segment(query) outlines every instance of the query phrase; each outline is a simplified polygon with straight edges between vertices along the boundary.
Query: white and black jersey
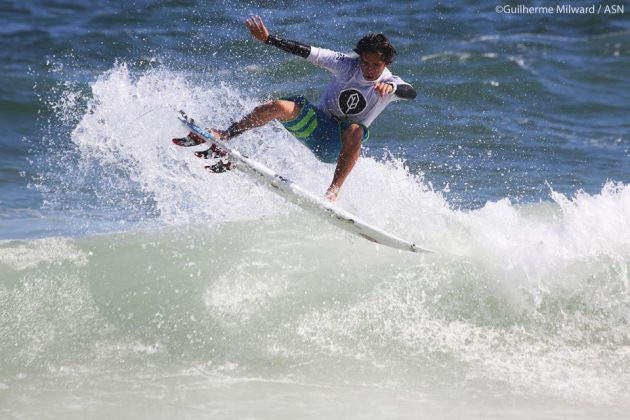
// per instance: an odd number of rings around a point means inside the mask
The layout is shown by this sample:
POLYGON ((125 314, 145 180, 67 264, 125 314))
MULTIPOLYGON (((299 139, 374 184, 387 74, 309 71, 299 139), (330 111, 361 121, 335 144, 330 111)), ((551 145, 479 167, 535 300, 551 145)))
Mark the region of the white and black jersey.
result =
POLYGON ((393 93, 382 96, 374 89, 374 85, 379 82, 393 84, 394 86, 409 85, 400 78, 394 75, 386 68, 377 80, 369 81, 364 78, 360 66, 360 58, 325 49, 312 47, 307 58, 311 63, 328 70, 333 74, 333 79, 320 99, 319 108, 323 111, 339 119, 346 119, 369 126, 390 102, 401 98, 393 93))

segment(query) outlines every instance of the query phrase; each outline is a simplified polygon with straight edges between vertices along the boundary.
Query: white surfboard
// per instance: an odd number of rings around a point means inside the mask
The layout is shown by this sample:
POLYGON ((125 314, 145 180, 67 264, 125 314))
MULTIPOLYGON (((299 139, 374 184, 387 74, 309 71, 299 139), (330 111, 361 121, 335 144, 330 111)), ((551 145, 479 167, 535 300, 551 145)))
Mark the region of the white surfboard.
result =
POLYGON ((208 142, 215 145, 227 154, 236 168, 260 181, 271 190, 303 209, 323 218, 329 222, 346 231, 376 243, 393 248, 413 252, 432 253, 433 251, 420 247, 413 243, 386 232, 363 221, 356 216, 321 198, 301 187, 292 181, 274 172, 265 166, 241 154, 227 145, 222 141, 216 139, 209 133, 200 127, 182 111, 179 111, 178 119, 193 131, 204 138, 208 142))

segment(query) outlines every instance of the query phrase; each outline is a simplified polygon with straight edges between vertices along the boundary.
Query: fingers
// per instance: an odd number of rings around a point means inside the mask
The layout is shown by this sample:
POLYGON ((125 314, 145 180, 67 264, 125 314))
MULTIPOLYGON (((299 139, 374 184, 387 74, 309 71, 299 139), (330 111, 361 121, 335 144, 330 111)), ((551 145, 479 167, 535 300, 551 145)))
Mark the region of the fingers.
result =
POLYGON ((261 17, 259 16, 250 16, 245 22, 247 27, 253 36, 257 39, 265 42, 269 34, 261 17))
POLYGON ((261 17, 262 16, 257 16, 257 24, 259 28, 263 31, 266 29, 263 21, 261 17))
POLYGON ((393 89, 390 83, 383 83, 379 82, 374 85, 374 89, 381 95, 379 96, 384 96, 387 94, 391 93, 393 89))
POLYGON ((378 92, 381 97, 385 95, 387 92, 387 85, 383 83, 378 83, 374 85, 374 89, 378 92))
POLYGON ((258 31, 259 29, 259 25, 255 17, 254 16, 250 16, 246 21, 246 24, 249 29, 252 30, 258 31))
POLYGON ((246 25, 247 27, 250 31, 253 34, 258 31, 257 27, 257 23, 253 17, 249 17, 246 21, 246 25))

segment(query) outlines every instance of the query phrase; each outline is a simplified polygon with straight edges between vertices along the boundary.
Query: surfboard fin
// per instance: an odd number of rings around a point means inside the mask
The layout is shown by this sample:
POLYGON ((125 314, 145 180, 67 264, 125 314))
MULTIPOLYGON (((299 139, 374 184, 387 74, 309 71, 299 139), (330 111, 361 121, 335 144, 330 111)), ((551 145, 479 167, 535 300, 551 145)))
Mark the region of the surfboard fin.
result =
POLYGON ((218 162, 212 165, 204 167, 206 169, 213 173, 223 173, 229 171, 233 168, 233 163, 228 161, 226 162, 222 161, 224 160, 219 160, 218 162))
POLYGON ((195 151, 194 153, 196 157, 206 159, 214 159, 221 158, 227 156, 227 153, 223 151, 216 147, 216 145, 212 144, 209 149, 202 151, 195 151))

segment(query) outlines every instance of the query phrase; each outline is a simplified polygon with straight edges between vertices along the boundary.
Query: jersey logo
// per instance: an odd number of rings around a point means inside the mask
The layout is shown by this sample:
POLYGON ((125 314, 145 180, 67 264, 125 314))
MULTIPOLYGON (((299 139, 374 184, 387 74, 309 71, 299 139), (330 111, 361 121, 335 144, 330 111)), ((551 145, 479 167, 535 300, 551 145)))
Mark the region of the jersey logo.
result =
POLYGON ((367 107, 367 102, 363 95, 357 90, 353 89, 349 89, 341 92, 339 96, 338 101, 339 107, 343 114, 348 115, 355 115, 360 113, 367 107))
POLYGON ((340 61, 344 61, 345 55, 341 53, 336 53, 335 58, 335 60, 340 61))

